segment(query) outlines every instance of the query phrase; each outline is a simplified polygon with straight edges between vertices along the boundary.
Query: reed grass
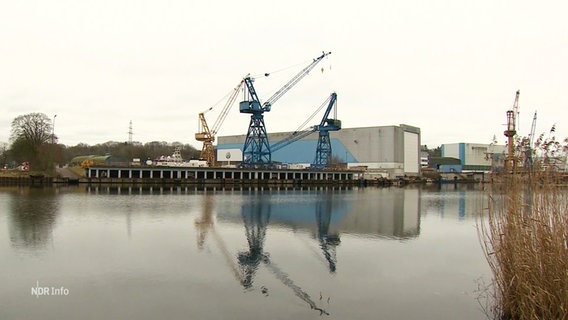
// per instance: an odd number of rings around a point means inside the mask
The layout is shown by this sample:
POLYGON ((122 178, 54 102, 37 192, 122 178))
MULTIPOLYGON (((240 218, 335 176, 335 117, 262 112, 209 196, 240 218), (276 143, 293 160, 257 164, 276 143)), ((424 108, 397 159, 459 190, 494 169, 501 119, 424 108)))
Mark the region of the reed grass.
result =
POLYGON ((568 319, 568 190, 562 183, 563 173, 551 167, 545 168, 537 163, 529 170, 512 174, 508 173, 502 175, 497 183, 492 186, 489 194, 488 209, 485 214, 486 218, 479 222, 479 236, 488 262, 493 274, 491 287, 492 303, 487 311, 489 318, 504 320, 516 319, 568 319))

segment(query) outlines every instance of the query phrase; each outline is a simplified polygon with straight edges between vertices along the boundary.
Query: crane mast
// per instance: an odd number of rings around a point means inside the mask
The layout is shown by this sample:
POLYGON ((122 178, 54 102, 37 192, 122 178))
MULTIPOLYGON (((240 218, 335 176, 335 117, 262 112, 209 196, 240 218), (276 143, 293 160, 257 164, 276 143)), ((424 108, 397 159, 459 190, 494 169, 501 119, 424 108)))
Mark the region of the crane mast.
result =
POLYGON ((319 124, 312 126, 305 130, 298 130, 296 131, 286 138, 271 145, 271 151, 274 152, 283 148, 294 142, 304 138, 315 132, 319 132, 318 143, 317 143, 315 160, 314 160, 311 167, 318 168, 323 168, 328 166, 332 153, 331 142, 329 136, 329 131, 337 131, 341 129, 341 120, 337 120, 337 95, 334 91, 301 127, 302 129, 324 106, 328 105, 319 124), (334 111, 334 117, 330 119, 330 114, 333 109, 334 111))
POLYGON ((329 103, 323 118, 318 127, 319 134, 318 141, 316 149, 316 154, 314 162, 311 167, 321 168, 329 166, 330 159, 332 155, 332 149, 331 142, 329 134, 330 131, 337 131, 341 129, 341 121, 337 119, 336 113, 333 118, 329 118, 329 115, 332 109, 337 113, 337 95, 335 92, 330 95, 329 103))
POLYGON ((290 80, 262 105, 254 87, 252 78, 246 77, 244 81, 248 92, 248 96, 244 101, 240 102, 239 108, 241 113, 246 113, 251 114, 251 118, 248 129, 243 148, 243 166, 259 166, 271 164, 271 150, 265 125, 264 118, 264 112, 269 112, 273 104, 309 73, 322 59, 332 52, 323 52, 320 56, 316 58, 290 80))
POLYGON ((198 131, 195 135, 196 140, 203 142, 203 145, 201 153, 201 158, 206 160, 210 166, 215 166, 216 163, 215 158, 215 154, 213 144, 216 135, 221 126, 228 114, 229 109, 234 103, 245 82, 245 78, 249 77, 248 73, 247 75, 230 93, 229 97, 224 106, 221 112, 211 128, 210 129, 205 118, 205 113, 213 109, 213 106, 205 111, 198 114, 199 121, 198 126, 198 131))
POLYGON ((513 106, 513 109, 506 112, 507 118, 507 128, 504 133, 508 140, 508 153, 505 160, 505 172, 510 172, 514 173, 516 170, 516 162, 515 153, 514 138, 516 134, 516 126, 518 114, 518 105, 520 90, 517 90, 513 106))

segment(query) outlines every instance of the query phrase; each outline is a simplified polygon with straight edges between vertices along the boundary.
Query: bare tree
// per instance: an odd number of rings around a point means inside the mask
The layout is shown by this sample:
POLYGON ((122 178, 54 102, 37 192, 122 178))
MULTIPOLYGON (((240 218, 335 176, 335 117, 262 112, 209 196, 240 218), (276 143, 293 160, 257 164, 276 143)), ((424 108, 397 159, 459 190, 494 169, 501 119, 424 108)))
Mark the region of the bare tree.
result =
POLYGON ((10 138, 12 142, 21 139, 27 144, 35 149, 44 143, 49 142, 52 137, 52 124, 50 118, 46 115, 42 113, 29 113, 31 114, 21 115, 17 117, 12 121, 11 136, 10 138))
POLYGON ((40 157, 40 147, 50 142, 52 138, 52 124, 50 118, 46 115, 42 113, 29 113, 31 114, 21 115, 15 118, 12 122, 11 134, 10 138, 11 142, 11 149, 18 161, 29 161, 32 166, 40 165, 38 169, 44 169, 48 167, 44 160, 49 160, 44 157, 40 157))

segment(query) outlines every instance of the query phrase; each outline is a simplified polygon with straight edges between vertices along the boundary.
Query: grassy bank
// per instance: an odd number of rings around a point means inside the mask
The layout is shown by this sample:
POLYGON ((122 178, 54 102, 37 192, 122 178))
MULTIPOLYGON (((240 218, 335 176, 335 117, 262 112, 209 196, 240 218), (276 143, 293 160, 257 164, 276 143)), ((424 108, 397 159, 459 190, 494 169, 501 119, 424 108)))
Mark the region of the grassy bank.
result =
POLYGON ((0 177, 5 178, 26 178, 30 176, 48 176, 50 175, 46 173, 41 171, 29 171, 9 170, 1 170, 0 173, 0 177))
POLYGON ((558 174, 552 171, 540 171, 501 177, 500 183, 494 185, 490 193, 486 222, 480 223, 480 235, 486 256, 493 273, 492 294, 492 305, 487 311, 493 319, 568 319, 568 189, 557 184, 558 174))

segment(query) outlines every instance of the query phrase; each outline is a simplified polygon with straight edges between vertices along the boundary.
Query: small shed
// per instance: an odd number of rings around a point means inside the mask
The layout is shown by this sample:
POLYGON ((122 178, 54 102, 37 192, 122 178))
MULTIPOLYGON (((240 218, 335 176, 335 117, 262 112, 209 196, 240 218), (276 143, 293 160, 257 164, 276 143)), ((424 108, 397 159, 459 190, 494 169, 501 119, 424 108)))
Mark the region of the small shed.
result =
POLYGON ((461 163, 460 159, 449 157, 435 157, 430 158, 429 167, 436 169, 439 172, 444 173, 457 172, 461 172, 463 167, 461 163))

